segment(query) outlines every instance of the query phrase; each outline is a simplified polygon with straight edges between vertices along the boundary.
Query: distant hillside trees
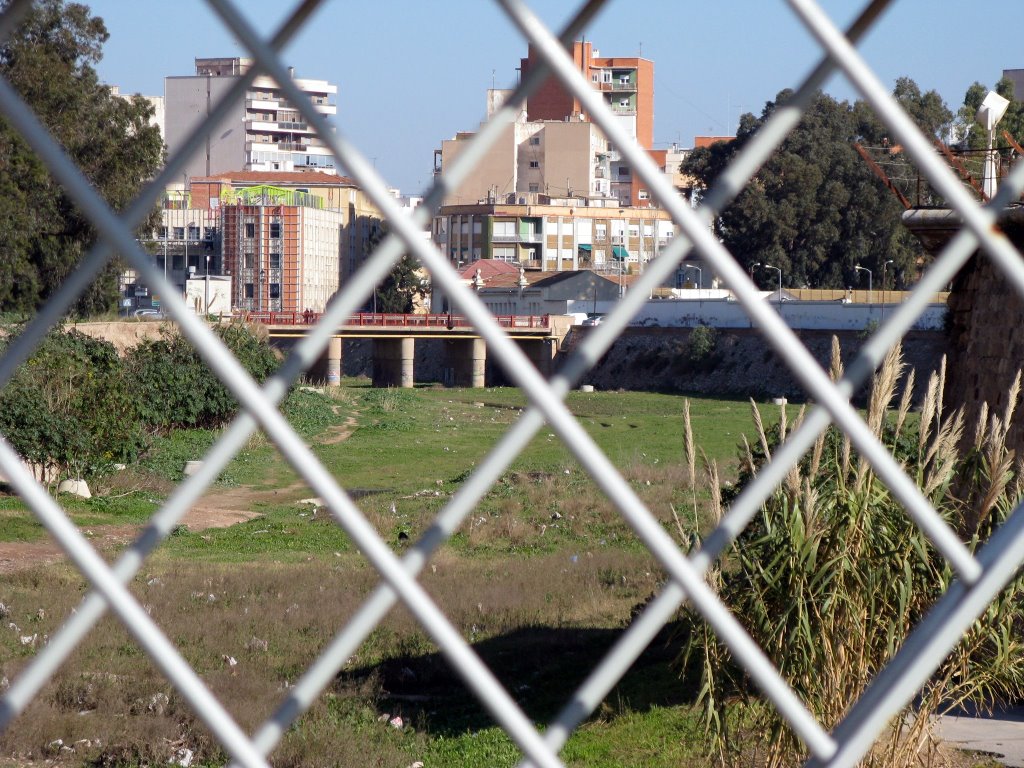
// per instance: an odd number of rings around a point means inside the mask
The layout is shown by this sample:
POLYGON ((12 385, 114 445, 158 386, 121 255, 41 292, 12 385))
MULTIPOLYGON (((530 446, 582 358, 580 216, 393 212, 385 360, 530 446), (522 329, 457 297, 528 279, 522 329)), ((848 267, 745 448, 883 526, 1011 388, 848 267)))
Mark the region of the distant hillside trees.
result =
MULTIPOLYGON (((854 141, 877 146, 889 143, 888 131, 863 102, 848 103, 819 92, 799 124, 757 174, 753 180, 715 222, 716 234, 747 270, 759 262, 781 268, 784 286, 839 289, 863 284, 865 278, 854 269, 858 264, 871 270, 878 281, 886 263, 888 287, 902 287, 915 279, 917 259, 923 254, 918 242, 901 223, 902 206, 853 148, 854 141)), ((697 177, 706 189, 774 111, 792 95, 788 89, 766 104, 759 118, 749 113, 741 117, 736 140, 693 151, 681 170, 697 177)), ((893 93, 927 134, 938 137, 947 133, 954 116, 934 91, 923 93, 912 80, 901 78, 893 93)), ((771 288, 777 279, 774 272, 754 269, 753 276, 765 288, 771 288)))
MULTIPOLYGON (((41 0, 31 4, 20 25, 0 46, 0 75, 7 79, 115 211, 127 207, 144 181, 153 176, 163 162, 163 144, 157 128, 147 124, 153 108, 143 99, 126 100, 112 95, 109 88, 99 82, 94 68, 108 34, 102 19, 93 16, 85 5, 57 0, 41 0)), ((92 244, 97 233, 13 127, 0 114, 0 311, 30 312, 43 303, 68 276, 92 244)), ((74 308, 82 315, 108 310, 116 306, 118 265, 112 262, 74 308)), ((11 0, 0 0, 0 12, 6 12, 11 0)))

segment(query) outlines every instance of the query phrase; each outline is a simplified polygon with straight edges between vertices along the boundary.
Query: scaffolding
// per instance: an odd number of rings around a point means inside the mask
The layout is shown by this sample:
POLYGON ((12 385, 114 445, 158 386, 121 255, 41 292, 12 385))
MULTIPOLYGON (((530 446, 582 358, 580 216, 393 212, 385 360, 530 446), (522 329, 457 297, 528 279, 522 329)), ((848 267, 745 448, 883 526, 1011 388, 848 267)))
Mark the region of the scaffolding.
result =
POLYGON ((224 240, 223 253, 226 273, 233 276, 233 306, 244 311, 303 311, 302 283, 301 206, 261 202, 257 204, 233 204, 221 206, 224 240))

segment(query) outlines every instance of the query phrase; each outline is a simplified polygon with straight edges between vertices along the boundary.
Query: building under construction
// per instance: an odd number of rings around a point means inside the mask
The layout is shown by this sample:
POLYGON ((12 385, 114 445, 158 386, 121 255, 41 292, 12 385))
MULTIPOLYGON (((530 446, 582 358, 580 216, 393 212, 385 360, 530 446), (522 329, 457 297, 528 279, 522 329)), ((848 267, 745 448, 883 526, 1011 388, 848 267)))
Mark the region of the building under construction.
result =
POLYGON ((342 240, 345 222, 342 212, 323 208, 323 199, 313 194, 266 185, 224 191, 220 203, 224 272, 232 276, 233 306, 239 310, 301 312, 307 310, 322 311, 339 286, 342 240))

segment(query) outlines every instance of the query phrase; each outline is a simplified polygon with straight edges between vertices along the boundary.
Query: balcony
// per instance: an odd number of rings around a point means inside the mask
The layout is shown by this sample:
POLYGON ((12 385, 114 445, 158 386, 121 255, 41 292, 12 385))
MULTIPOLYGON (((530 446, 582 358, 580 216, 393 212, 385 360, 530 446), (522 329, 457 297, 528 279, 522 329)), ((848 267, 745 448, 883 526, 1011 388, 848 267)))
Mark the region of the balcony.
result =
POLYGON ((516 243, 535 244, 542 243, 543 235, 539 233, 528 233, 508 235, 502 234, 492 234, 491 239, 491 243, 516 243))
POLYGON ((246 99, 245 104, 246 111, 251 111, 266 110, 275 111, 281 107, 280 101, 273 99, 264 98, 260 99, 246 99))
POLYGON ((601 92, 633 92, 637 91, 637 86, 635 82, 623 82, 616 80, 609 82, 594 82, 591 84, 601 92))

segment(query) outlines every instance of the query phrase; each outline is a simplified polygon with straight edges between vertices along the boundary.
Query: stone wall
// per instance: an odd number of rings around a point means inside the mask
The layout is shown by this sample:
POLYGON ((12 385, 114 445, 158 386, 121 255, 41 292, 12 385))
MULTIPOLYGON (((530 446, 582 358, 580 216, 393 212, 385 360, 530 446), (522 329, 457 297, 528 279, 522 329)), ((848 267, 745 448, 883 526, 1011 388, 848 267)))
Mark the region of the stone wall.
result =
MULTIPOLYGON (((1008 282, 993 266, 990 260, 976 254, 957 275, 949 301, 949 317, 950 361, 946 392, 946 405, 950 407, 964 407, 966 416, 966 439, 971 439, 982 403, 987 402, 990 412, 1002 417, 1005 411, 1008 389, 1019 369, 1024 368, 1024 302, 1008 282)), ((1018 410, 1007 439, 1010 448, 1016 450, 1018 456, 1024 456, 1024 413, 1017 402, 1018 410)))
MULTIPOLYGON (((620 389, 674 391, 721 396, 752 397, 759 399, 786 397, 795 402, 807 399, 802 386, 787 365, 756 330, 716 330, 714 350, 699 360, 690 359, 690 329, 647 329, 629 328, 582 381, 599 389, 620 389)), ((930 373, 939 368, 946 346, 945 333, 933 331, 913 331, 904 339, 903 350, 906 364, 915 370, 915 401, 920 402, 930 373)), ((863 341, 862 334, 849 332, 800 331, 796 334, 826 371, 829 367, 833 334, 839 338, 842 358, 846 360, 854 356, 863 341)), ((588 329, 574 329, 573 334, 585 333, 588 329)), ((856 400, 864 398, 862 389, 856 400)), ((566 346, 574 344, 571 338, 566 346)))
MULTIPOLYGON (((762 399, 784 396, 795 402, 806 399, 801 386, 788 367, 767 344, 755 329, 716 330, 716 349, 702 360, 690 360, 689 339, 693 329, 628 328, 581 383, 590 384, 601 390, 634 390, 673 391, 720 396, 751 397, 762 399)), ((920 401, 930 373, 938 368, 946 348, 945 333, 915 330, 904 340, 904 358, 916 370, 915 398, 920 401)), ((800 331, 798 335, 825 369, 829 367, 832 335, 838 336, 844 361, 855 354, 863 340, 862 334, 849 332, 800 331)), ((442 341, 416 339, 415 351, 415 383, 443 383, 445 359, 442 341)), ((343 348, 343 369, 346 376, 372 376, 372 342, 368 339, 346 339, 343 348)), ((590 328, 574 326, 555 361, 556 367, 590 328)), ((487 386, 507 384, 499 367, 488 359, 487 386)))

